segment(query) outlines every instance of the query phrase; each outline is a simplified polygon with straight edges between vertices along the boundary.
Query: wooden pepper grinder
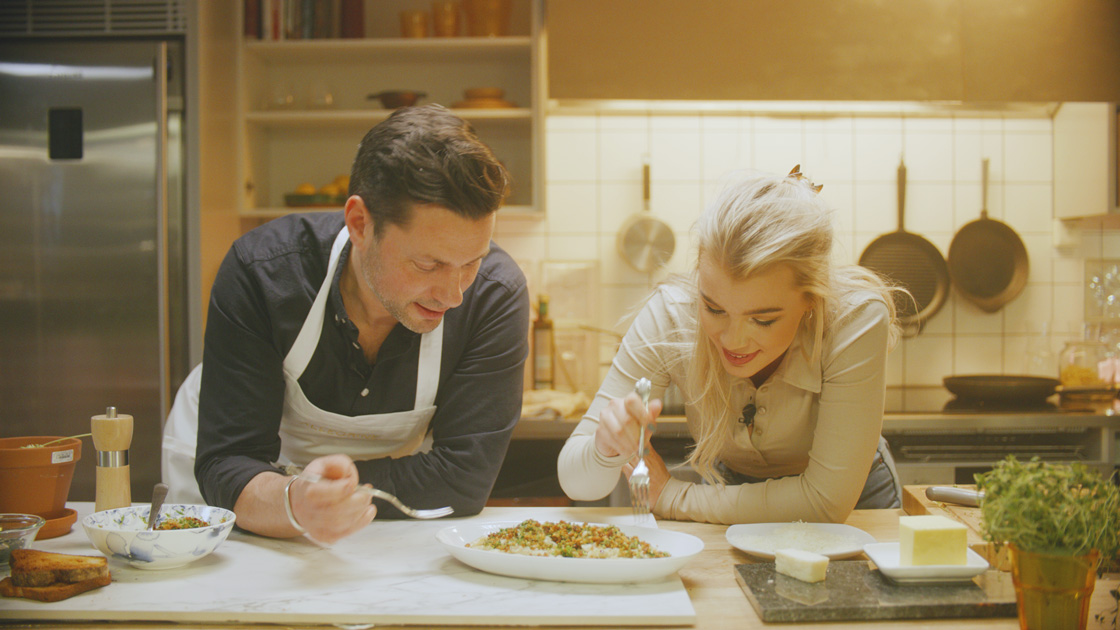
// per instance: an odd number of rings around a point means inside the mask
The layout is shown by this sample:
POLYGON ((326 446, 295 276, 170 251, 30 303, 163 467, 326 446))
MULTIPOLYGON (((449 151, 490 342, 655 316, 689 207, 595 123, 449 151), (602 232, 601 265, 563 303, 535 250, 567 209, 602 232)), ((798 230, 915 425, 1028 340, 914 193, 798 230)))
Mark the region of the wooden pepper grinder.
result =
POLYGON ((133 435, 133 416, 125 414, 118 414, 115 407, 109 406, 104 415, 91 416, 91 428, 92 438, 97 454, 95 497, 95 510, 99 511, 123 507, 131 505, 129 450, 133 435))

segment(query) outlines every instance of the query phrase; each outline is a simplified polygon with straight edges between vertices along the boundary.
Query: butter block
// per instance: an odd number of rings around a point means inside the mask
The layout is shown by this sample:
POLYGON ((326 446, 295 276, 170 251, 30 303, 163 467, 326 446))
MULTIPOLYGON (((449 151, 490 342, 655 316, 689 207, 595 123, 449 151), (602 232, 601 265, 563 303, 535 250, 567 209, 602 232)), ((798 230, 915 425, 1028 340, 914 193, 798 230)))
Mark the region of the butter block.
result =
POLYGON ((943 565, 967 565, 967 528, 962 524, 946 517, 938 515, 923 515, 921 516, 904 516, 899 518, 900 566, 943 565))
POLYGON ((819 554, 798 549, 777 549, 775 553, 776 572, 806 582, 812 583, 825 581, 829 558, 819 554))

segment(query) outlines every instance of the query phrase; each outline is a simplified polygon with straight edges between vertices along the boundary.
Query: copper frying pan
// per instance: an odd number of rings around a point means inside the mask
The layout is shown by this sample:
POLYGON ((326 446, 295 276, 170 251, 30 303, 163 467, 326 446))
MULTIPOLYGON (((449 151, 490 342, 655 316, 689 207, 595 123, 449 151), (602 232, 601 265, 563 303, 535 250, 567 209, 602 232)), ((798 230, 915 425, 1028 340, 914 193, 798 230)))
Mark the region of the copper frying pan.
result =
POLYGON ((1020 294, 1026 284, 1029 271, 1029 259, 1023 242, 1014 230, 1005 223, 987 217, 987 199, 989 160, 985 158, 982 163, 982 207, 980 219, 971 222, 962 227, 953 238, 948 253, 948 266, 951 279, 960 295, 986 312, 994 313, 1020 294))
POLYGON ((898 169, 898 231, 881 235, 869 244, 860 257, 859 264, 882 275, 895 284, 908 290, 913 299, 905 296, 900 297, 896 304, 900 321, 907 330, 919 331, 922 324, 940 310, 947 297, 950 279, 945 259, 935 245, 920 235, 906 232, 904 226, 905 207, 906 167, 901 160, 898 169))

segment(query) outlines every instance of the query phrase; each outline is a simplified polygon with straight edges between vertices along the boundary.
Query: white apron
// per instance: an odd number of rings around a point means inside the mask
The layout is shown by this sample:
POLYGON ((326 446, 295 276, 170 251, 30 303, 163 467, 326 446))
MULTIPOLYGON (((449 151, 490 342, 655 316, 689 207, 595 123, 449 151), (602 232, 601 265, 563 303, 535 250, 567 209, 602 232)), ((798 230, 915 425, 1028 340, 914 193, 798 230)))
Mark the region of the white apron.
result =
MULTIPOLYGON (((410 411, 349 417, 321 410, 308 400, 297 383, 318 344, 330 288, 348 232, 344 226, 334 242, 326 275, 294 344, 284 360, 285 398, 279 433, 281 441, 280 465, 304 466, 317 457, 337 453, 345 454, 356 460, 405 456, 420 450, 434 413, 442 353, 443 322, 433 331, 422 335, 420 348, 414 409, 410 411)), ((194 476, 199 386, 202 367, 201 363, 190 374, 178 391, 164 430, 162 458, 162 478, 169 487, 168 503, 204 503, 194 476)))

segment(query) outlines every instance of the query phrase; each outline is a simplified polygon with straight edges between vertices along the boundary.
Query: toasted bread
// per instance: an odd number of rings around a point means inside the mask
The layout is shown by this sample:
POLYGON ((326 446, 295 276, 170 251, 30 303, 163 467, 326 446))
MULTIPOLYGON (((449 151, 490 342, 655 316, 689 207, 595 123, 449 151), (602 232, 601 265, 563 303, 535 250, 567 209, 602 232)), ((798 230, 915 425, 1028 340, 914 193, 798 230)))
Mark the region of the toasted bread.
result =
POLYGON ((18 587, 48 587, 53 585, 79 583, 98 578, 108 578, 109 574, 107 559, 102 556, 89 556, 62 554, 29 549, 18 549, 12 551, 9 562, 12 584, 18 587))
POLYGON ((3 578, 0 582, 0 595, 8 597, 20 597, 45 602, 57 602, 81 593, 110 584, 111 576, 107 574, 74 583, 61 583, 48 586, 30 587, 23 587, 14 585, 10 577, 3 578))

